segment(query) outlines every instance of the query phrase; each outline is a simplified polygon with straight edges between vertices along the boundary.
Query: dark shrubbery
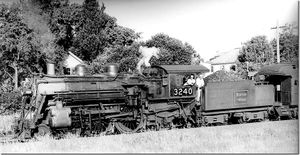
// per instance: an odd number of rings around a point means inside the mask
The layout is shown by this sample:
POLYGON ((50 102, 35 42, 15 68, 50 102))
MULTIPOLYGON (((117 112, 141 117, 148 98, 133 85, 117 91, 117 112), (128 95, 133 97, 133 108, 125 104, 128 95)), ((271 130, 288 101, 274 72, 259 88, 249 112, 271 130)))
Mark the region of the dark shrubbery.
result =
POLYGON ((3 115, 15 113, 19 110, 20 110, 21 107, 22 95, 20 91, 13 91, 11 92, 1 92, 0 97, 0 115, 3 115))

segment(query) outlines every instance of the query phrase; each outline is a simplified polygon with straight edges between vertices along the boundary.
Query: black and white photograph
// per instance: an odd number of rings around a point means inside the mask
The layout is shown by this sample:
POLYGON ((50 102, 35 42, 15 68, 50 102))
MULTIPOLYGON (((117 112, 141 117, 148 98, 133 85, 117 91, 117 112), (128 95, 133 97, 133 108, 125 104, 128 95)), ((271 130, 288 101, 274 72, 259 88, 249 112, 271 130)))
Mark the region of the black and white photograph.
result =
POLYGON ((299 154, 299 38, 300 0, 294 0, 72 0, 0 0, 0 154, 32 153, 147 153, 254 153, 299 154))

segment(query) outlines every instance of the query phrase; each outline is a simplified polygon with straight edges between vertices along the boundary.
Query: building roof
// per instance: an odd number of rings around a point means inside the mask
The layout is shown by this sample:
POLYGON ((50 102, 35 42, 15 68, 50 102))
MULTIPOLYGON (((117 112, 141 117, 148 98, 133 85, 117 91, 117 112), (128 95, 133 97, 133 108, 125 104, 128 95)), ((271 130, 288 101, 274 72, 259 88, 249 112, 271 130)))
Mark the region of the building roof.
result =
POLYGON ((69 55, 75 59, 82 64, 84 64, 84 63, 81 59, 71 52, 69 50, 69 53, 68 51, 69 55))
POLYGON ((202 65, 159 65, 161 66, 157 66, 162 68, 169 74, 173 74, 171 73, 176 74, 185 73, 202 73, 209 72, 209 69, 202 65))
POLYGON ((222 52, 218 54, 214 57, 210 59, 207 63, 209 63, 213 65, 222 64, 230 64, 235 63, 239 54, 239 48, 235 48, 235 49, 222 52))

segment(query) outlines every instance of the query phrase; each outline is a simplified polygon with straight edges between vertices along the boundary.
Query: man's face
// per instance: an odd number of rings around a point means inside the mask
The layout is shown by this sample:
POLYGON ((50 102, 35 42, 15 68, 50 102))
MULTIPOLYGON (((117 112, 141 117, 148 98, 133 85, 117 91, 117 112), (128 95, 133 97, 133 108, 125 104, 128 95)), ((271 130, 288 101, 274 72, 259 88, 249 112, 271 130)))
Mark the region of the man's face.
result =
POLYGON ((195 76, 191 75, 191 79, 194 79, 194 77, 195 76))

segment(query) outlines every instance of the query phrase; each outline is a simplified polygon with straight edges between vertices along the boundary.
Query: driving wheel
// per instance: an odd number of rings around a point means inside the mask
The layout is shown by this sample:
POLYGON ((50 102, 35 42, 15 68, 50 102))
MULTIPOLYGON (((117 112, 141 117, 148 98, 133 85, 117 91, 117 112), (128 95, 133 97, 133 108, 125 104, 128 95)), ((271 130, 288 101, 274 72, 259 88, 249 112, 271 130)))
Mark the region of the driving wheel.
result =
POLYGON ((119 132, 122 133, 136 133, 140 129, 142 128, 144 123, 143 122, 143 116, 142 109, 140 108, 125 106, 126 107, 121 107, 121 113, 128 113, 130 114, 126 117, 124 117, 115 122, 115 125, 119 132))
POLYGON ((108 132, 112 131, 113 126, 112 125, 110 121, 111 120, 101 120, 101 124, 100 122, 96 122, 98 123, 96 124, 94 130, 98 132, 98 133, 105 134, 110 133, 108 132))

